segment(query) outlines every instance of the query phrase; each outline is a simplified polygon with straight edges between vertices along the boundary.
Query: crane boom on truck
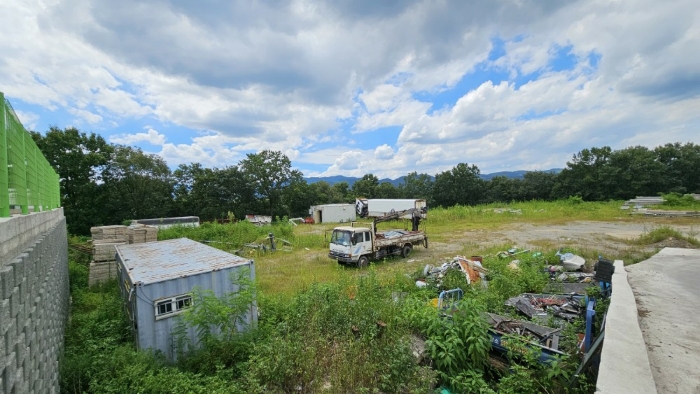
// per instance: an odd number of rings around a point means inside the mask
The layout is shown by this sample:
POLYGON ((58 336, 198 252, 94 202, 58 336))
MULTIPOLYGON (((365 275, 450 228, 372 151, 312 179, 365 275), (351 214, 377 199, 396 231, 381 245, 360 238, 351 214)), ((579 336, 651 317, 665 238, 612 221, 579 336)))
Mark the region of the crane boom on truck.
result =
POLYGON ((420 211, 413 208, 408 210, 393 212, 376 218, 366 227, 353 222, 351 226, 336 227, 333 231, 329 248, 329 257, 338 261, 339 264, 353 264, 363 268, 368 265, 370 260, 376 260, 392 255, 400 255, 407 258, 415 245, 422 245, 428 248, 428 238, 424 231, 418 229, 421 217, 420 211), (398 219, 410 214, 412 225, 412 230, 393 230, 377 231, 377 223, 398 219))

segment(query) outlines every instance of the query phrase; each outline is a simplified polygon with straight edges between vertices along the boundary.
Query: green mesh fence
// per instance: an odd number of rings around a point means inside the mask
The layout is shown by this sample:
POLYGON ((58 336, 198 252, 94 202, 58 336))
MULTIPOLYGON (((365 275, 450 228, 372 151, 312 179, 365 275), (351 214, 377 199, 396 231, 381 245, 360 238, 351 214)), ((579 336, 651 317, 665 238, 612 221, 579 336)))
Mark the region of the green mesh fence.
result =
POLYGON ((0 217, 9 217, 13 209, 17 209, 23 214, 27 214, 31 211, 37 212, 60 207, 60 199, 59 178, 39 149, 29 133, 25 130, 8 101, 4 99, 4 94, 0 91, 0 217))

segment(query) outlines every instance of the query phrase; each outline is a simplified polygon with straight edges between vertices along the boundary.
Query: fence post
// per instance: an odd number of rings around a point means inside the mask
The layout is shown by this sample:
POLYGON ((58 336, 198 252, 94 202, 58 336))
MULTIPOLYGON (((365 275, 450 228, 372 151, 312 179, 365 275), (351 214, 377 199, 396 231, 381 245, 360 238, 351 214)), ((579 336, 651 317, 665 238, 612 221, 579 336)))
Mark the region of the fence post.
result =
POLYGON ((7 123, 6 106, 3 92, 0 92, 0 217, 10 217, 9 200, 9 186, 7 140, 7 123))
MULTIPOLYGON (((17 192, 18 202, 20 206, 22 216, 29 213, 28 208, 27 183, 28 185, 27 172, 27 155, 26 138, 25 136, 26 132, 20 123, 21 130, 15 131, 20 133, 21 137, 22 146, 21 147, 21 158, 23 166, 22 171, 24 172, 23 176, 24 184, 22 185, 17 185, 17 191, 21 186, 24 190, 23 194, 17 192)), ((15 164, 13 167, 17 165, 15 164)))

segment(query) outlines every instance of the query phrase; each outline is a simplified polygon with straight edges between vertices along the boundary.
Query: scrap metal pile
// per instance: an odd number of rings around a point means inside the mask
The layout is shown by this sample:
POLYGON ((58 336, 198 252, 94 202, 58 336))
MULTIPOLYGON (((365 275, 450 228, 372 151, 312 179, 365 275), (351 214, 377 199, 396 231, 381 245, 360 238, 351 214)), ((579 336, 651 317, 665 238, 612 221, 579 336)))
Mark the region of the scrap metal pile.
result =
MULTIPOLYGON (((439 287, 442 283, 442 280, 449 270, 457 270, 463 273, 469 285, 481 281, 486 282, 485 278, 489 271, 483 267, 480 260, 480 257, 473 257, 469 259, 463 256, 456 256, 451 261, 443 263, 440 266, 426 265, 423 271, 423 276, 425 279, 434 281, 439 287)), ((419 280, 415 283, 420 287, 425 286, 426 284, 425 280, 419 280)))
POLYGON ((586 306, 582 302, 583 296, 579 295, 534 294, 530 293, 524 293, 506 300, 505 305, 515 308, 518 312, 526 316, 531 319, 543 321, 548 320, 549 316, 571 322, 583 314, 586 306))
POLYGON ((559 349, 559 343, 561 328, 554 328, 542 326, 534 323, 510 318, 500 315, 492 313, 486 313, 487 321, 491 327, 492 344, 496 347, 503 346, 503 349, 496 350, 506 350, 502 337, 507 334, 512 335, 517 335, 531 343, 543 348, 543 357, 542 361, 545 361, 555 354, 564 354, 559 349))

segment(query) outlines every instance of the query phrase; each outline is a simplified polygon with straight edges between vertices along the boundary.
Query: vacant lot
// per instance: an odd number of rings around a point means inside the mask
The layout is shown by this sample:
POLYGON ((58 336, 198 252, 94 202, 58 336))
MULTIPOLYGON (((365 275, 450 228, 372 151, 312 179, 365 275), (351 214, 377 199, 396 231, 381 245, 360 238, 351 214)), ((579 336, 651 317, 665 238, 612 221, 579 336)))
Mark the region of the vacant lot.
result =
MULTIPOLYGON (((461 208, 431 211, 424 225, 430 239, 429 248, 416 247, 408 259, 392 258, 372 263, 372 268, 382 277, 412 273, 428 264, 434 264, 458 255, 489 255, 513 247, 544 251, 549 251, 561 248, 578 253, 593 262, 599 254, 609 259, 621 259, 630 264, 643 260, 665 246, 682 247, 695 247, 684 240, 671 237, 649 244, 634 243, 641 236, 659 228, 671 228, 688 237, 697 239, 700 228, 700 218, 657 218, 627 215, 619 210, 620 203, 608 203, 585 203, 578 206, 568 206, 555 203, 524 203, 505 208, 491 207, 462 208, 466 213, 454 213, 461 208)), ((294 228, 294 247, 274 253, 247 252, 256 259, 259 285, 264 293, 291 293, 307 287, 310 283, 336 280, 343 271, 356 275, 363 275, 363 270, 341 267, 327 257, 327 247, 323 236, 329 237, 333 224, 321 225, 302 225, 294 228)), ((402 222, 382 223, 384 228, 405 226, 402 222)))

